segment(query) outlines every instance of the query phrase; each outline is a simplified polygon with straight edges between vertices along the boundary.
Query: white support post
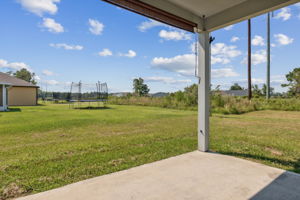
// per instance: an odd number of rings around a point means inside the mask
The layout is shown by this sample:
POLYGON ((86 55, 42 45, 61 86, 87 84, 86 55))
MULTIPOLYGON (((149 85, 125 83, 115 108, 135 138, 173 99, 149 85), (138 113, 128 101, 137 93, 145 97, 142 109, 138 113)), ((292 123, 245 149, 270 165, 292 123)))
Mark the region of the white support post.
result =
POLYGON ((210 32, 201 32, 199 34, 198 57, 198 74, 199 78, 198 93, 198 149, 203 152, 207 152, 209 149, 209 128, 210 106, 210 83, 211 69, 210 62, 211 58, 210 51, 210 32))
POLYGON ((3 83, 2 88, 2 92, 3 96, 2 94, 3 100, 2 98, 3 106, 4 111, 8 110, 7 109, 7 91, 5 86, 3 83))

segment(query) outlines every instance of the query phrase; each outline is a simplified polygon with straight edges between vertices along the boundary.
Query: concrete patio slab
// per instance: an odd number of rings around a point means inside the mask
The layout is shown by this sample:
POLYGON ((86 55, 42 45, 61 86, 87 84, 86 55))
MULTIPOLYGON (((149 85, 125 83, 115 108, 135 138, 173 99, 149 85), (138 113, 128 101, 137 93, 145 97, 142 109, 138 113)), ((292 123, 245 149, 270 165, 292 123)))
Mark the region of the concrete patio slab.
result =
POLYGON ((299 200, 300 198, 300 175, 238 158, 212 153, 204 153, 197 151, 175 157, 137 167, 127 170, 86 180, 49 191, 21 198, 18 200, 115 200, 119 199, 126 200, 142 200, 165 199, 179 200, 188 199, 215 200, 220 199, 225 200, 246 199, 299 200))

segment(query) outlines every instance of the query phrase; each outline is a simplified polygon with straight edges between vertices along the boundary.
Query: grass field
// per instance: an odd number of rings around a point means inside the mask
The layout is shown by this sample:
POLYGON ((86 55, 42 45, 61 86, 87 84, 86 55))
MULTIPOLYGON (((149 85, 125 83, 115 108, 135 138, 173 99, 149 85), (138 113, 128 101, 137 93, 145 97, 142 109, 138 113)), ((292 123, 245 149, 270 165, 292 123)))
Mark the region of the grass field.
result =
MULTIPOLYGON (((97 176, 129 168, 198 149, 197 148, 197 135, 196 131, 197 119, 197 112, 137 106, 112 106, 108 109, 94 110, 81 110, 69 109, 67 105, 49 105, 34 107, 21 107, 21 111, 15 108, 14 112, 0 113, 0 199, 44 191, 64 185, 97 176)), ((212 115, 211 120, 211 150, 252 160, 266 164, 300 173, 300 112, 272 111, 261 111, 240 115, 212 115)))

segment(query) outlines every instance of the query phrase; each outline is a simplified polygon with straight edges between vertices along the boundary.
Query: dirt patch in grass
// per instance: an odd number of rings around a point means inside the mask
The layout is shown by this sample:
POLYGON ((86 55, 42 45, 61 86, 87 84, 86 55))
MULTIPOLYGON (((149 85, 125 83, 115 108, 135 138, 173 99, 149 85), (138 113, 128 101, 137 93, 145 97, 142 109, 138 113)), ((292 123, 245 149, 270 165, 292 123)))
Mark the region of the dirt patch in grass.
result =
POLYGON ((109 164, 113 166, 117 166, 123 163, 124 161, 124 159, 120 158, 121 159, 116 159, 109 162, 109 164))
POLYGON ((278 156, 282 156, 283 154, 284 153, 271 147, 267 147, 264 149, 274 155, 278 156))
POLYGON ((17 197, 28 192, 26 189, 20 186, 15 183, 11 183, 0 192, 0 200, 8 199, 17 197))

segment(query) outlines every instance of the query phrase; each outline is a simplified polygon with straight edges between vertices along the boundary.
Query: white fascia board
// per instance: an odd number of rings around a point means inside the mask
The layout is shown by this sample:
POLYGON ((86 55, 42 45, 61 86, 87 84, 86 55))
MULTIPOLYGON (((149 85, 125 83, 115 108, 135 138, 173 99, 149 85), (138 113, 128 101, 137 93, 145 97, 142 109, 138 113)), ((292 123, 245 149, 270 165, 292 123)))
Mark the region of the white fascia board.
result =
POLYGON ((220 29, 225 27, 245 20, 264 14, 290 5, 295 3, 300 2, 300 0, 249 0, 247 1, 216 14, 207 18, 205 24, 207 32, 208 31, 212 31, 220 29))

